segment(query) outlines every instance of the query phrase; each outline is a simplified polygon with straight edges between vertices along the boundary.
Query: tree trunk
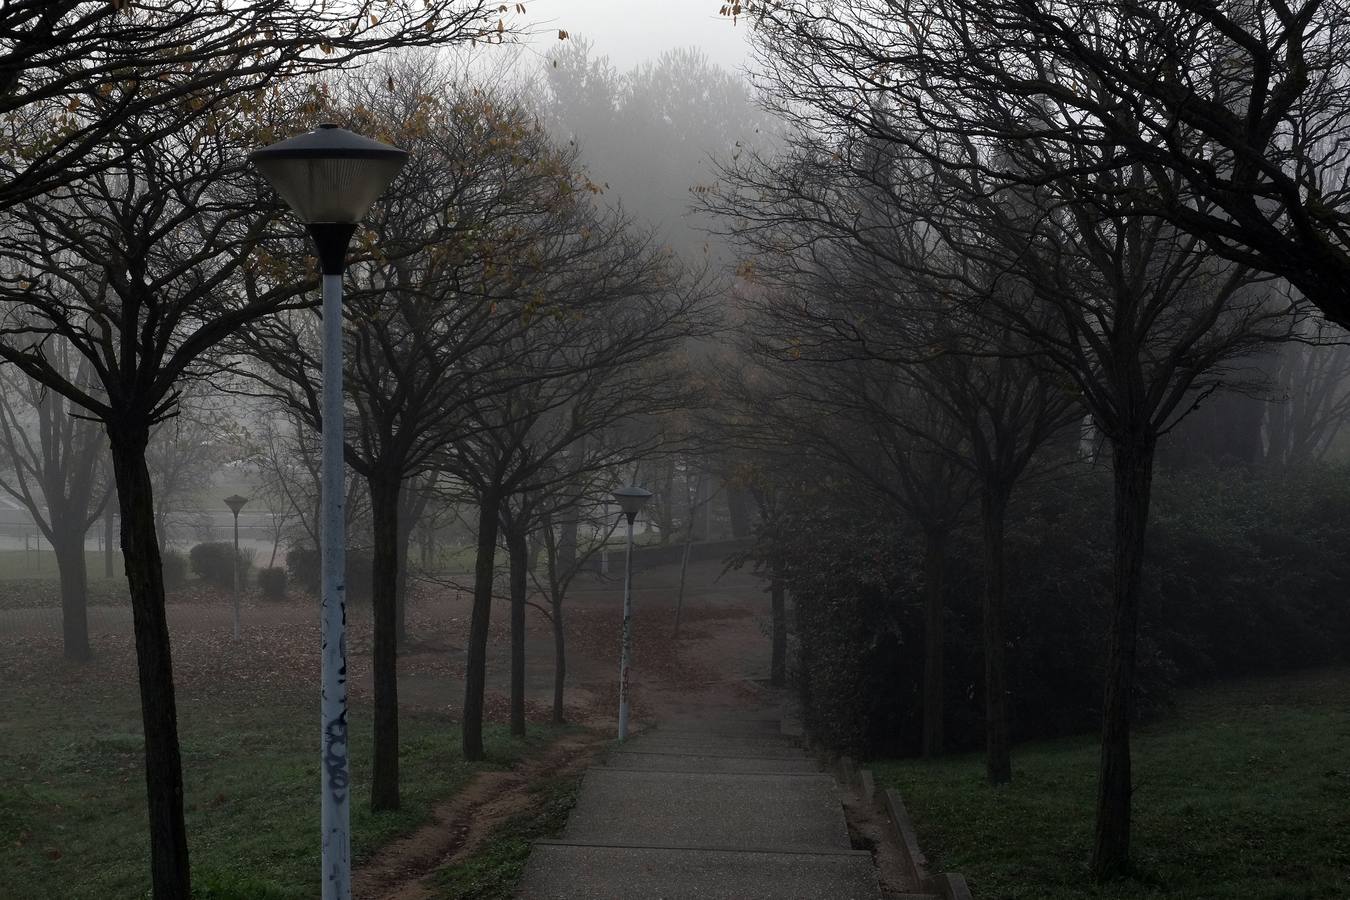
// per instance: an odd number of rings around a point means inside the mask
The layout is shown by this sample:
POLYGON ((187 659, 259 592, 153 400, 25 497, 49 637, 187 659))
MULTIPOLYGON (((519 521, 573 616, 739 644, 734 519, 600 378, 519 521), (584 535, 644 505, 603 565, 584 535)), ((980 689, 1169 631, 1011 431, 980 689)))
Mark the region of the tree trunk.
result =
POLYGON ((673 530, 674 514, 674 484, 676 464, 673 456, 668 462, 665 470, 661 495, 661 502, 658 508, 659 514, 660 541, 663 545, 668 542, 673 530))
POLYGON ((741 487, 729 486, 727 492, 728 509, 733 538, 738 540, 752 536, 752 499, 748 490, 741 487))
POLYGON ((560 532, 557 545, 557 558, 556 565, 559 573, 566 577, 576 568, 578 549, 578 514, 575 506, 569 506, 562 514, 560 522, 560 532))
POLYGON ((786 683, 786 587, 782 578, 776 577, 771 580, 771 651, 770 684, 774 687, 783 687, 786 683))
POLYGON ((183 810, 183 787, 169 631, 167 624, 161 559, 156 531, 151 481, 145 458, 149 430, 117 433, 109 429, 121 516, 121 544, 132 607, 145 746, 145 766, 149 819, 153 900, 189 900, 191 894, 189 861, 183 810))
POLYGON ((506 531, 506 542, 509 556, 510 598, 511 663, 510 674, 510 731, 513 736, 524 736, 526 729, 525 716, 525 640, 527 585, 529 554, 526 537, 517 527, 506 531))
POLYGON ((400 803, 397 674, 397 612, 400 478, 396 475, 373 473, 368 482, 372 514, 373 548, 371 596, 373 627, 373 744, 371 798, 371 810, 398 810, 400 803))
POLYGON ((923 714, 922 755, 926 758, 941 756, 944 748, 944 581, 946 558, 946 533, 938 530, 925 531, 924 556, 925 622, 925 659, 923 681, 923 714))
POLYGON ((554 689, 552 719, 554 725, 561 725, 565 723, 564 695, 566 671, 565 634, 562 613, 562 596, 561 591, 554 590, 551 603, 552 610, 555 662, 554 689))
POLYGON ((413 491, 401 491, 398 506, 398 536, 396 548, 395 618, 396 649, 401 650, 407 646, 406 612, 407 598, 409 546, 413 529, 418 517, 414 508, 413 491))
POLYGON ((88 633, 87 612, 87 576, 83 534, 75 535, 67 533, 67 529, 58 530, 57 524, 55 520, 51 524, 54 538, 53 545, 59 577, 62 606, 62 622, 64 657, 75 662, 87 661, 91 655, 88 633))
POLYGON ((983 635, 985 666, 985 683, 987 776, 991 784, 997 785, 1010 782, 1012 778, 1010 752, 1003 615, 1006 595, 1006 579, 1004 547, 1006 500, 986 492, 982 498, 982 520, 987 572, 983 604, 983 635))
POLYGON ((420 546, 421 567, 425 570, 431 570, 433 566, 434 554, 435 529, 428 524, 424 524, 422 531, 422 538, 420 546))
POLYGON ((687 536, 684 546, 681 561, 680 577, 675 614, 674 629, 674 639, 678 641, 682 618, 682 610, 687 578, 687 569, 691 554, 693 539, 692 518, 687 532, 687 536))
POLYGON ((104 573, 106 578, 110 579, 114 577, 114 554, 113 543, 114 509, 116 498, 110 497, 105 505, 104 514, 104 541, 105 545, 104 564, 104 573))
POLYGON ((1130 833, 1131 779, 1130 734, 1139 594, 1144 545, 1150 501, 1154 448, 1153 440, 1143 439, 1113 444, 1115 543, 1113 574, 1113 605, 1107 652, 1103 707, 1103 724, 1096 822, 1092 860, 1092 874, 1099 881, 1123 875, 1128 866, 1130 833))
POLYGON ((482 760, 485 756, 482 735, 485 695, 487 641, 491 611, 497 537, 499 501, 495 491, 487 491, 480 500, 474 593, 465 676, 466 681, 462 728, 463 756, 470 761, 482 760))

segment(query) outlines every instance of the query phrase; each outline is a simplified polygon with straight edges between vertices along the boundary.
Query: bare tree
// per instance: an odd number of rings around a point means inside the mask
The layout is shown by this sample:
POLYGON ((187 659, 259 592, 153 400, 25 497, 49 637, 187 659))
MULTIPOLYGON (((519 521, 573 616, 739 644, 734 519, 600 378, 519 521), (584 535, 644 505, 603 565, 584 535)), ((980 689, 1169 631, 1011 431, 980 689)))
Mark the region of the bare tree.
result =
MULTIPOLYGON (((80 415, 66 397, 14 372, 2 372, 0 376, 0 446, 11 472, 0 477, 0 488, 23 505, 54 550, 60 581, 62 616, 63 652, 67 659, 85 662, 90 656, 87 616, 87 574, 84 535, 103 512, 111 487, 106 470, 106 443, 96 423, 80 415)), ((59 339, 53 342, 52 358, 71 381, 89 388, 90 372, 59 339)))
POLYGON ((1350 413, 1350 346, 1323 346, 1315 333, 1308 342, 1299 341, 1281 345, 1271 374, 1270 396, 1265 397, 1264 416, 1261 424, 1263 459, 1269 465, 1291 467, 1322 461, 1341 432, 1350 413))
MULTIPOLYGON (((866 0, 844 4, 835 16, 806 0, 763 9, 761 31, 776 107, 836 145, 855 134, 886 148, 885 165, 840 151, 822 164, 845 166, 870 185, 917 242, 891 242, 892 228, 875 229, 874 203, 865 217, 838 205, 808 177, 787 184, 781 195, 797 216, 852 242, 912 277, 935 297, 965 298, 955 326, 1009 333, 1059 370, 1111 446, 1116 489, 1112 605, 1104 696, 1102 762, 1092 871, 1101 879, 1122 872, 1128 857, 1130 790, 1129 736, 1142 556, 1156 440, 1228 376, 1232 361, 1290 333, 1297 316, 1292 301, 1252 281, 1247 265, 1215 259, 1198 235, 1178 228, 1169 218, 1101 200, 1163 196, 1175 187, 1168 172, 1143 162, 1119 165, 1120 156, 1143 144, 1150 123, 1135 121, 1133 139, 1098 133, 1093 141, 1062 138, 1081 103, 1112 105, 1112 89, 1088 77, 1072 83, 1072 93, 1027 108, 991 73, 1008 59, 992 50, 978 63, 964 57, 923 68, 907 54, 916 44, 929 56, 946 30, 959 31, 952 40, 984 40, 935 9, 933 23, 913 18, 899 8, 875 9, 866 0), (952 70, 959 65, 988 76, 987 80, 952 70)), ((1113 33, 1089 32, 1090 41, 1113 46, 1113 33)), ((1215 213, 1215 204, 1191 197, 1201 214, 1215 213)), ((1124 41, 1130 54, 1147 50, 1124 41)))
POLYGON ((610 484, 599 484, 597 478, 596 493, 588 497, 583 494, 579 484, 560 485, 553 492, 554 502, 568 519, 570 526, 556 527, 557 510, 543 512, 538 531, 543 547, 546 568, 542 579, 536 567, 529 572, 534 585, 547 596, 549 605, 546 612, 552 629, 554 641, 554 668, 552 722, 559 725, 565 722, 565 691, 567 664, 564 613, 566 595, 575 579, 585 568, 590 558, 603 548, 618 526, 618 518, 605 521, 599 518, 610 484), (591 539, 583 543, 577 540, 577 524, 584 519, 589 524, 591 539), (573 542, 569 552, 564 553, 563 537, 569 527, 573 542), (578 511, 584 507, 591 514, 584 516, 578 511))
POLYGON ((5 182, 11 192, 0 234, 0 293, 6 308, 0 323, 0 358, 102 421, 110 441, 121 516, 123 553, 131 592, 144 725, 153 889, 156 900, 187 900, 190 882, 172 665, 147 450, 153 428, 174 415, 183 384, 213 372, 212 352, 222 340, 250 322, 311 301, 313 281, 260 270, 259 250, 278 210, 262 205, 263 188, 244 166, 245 152, 267 140, 269 89, 284 75, 328 70, 385 47, 446 42, 477 30, 481 7, 448 3, 378 5, 387 14, 377 27, 346 17, 353 12, 380 12, 363 4, 282 3, 224 4, 202 2, 116 5, 55 3, 56 20, 29 3, 5 5, 29 10, 26 50, 9 58, 10 100, 17 112, 38 107, 15 124, 21 147, 43 147, 54 133, 57 143, 19 172, 11 161, 5 182), (97 393, 72 380, 51 358, 51 337, 60 336, 90 365, 97 393), (52 131, 42 97, 78 98, 75 132, 52 131), (59 188, 41 174, 78 157, 86 162, 59 188), (46 199, 27 202, 39 186, 53 188, 46 199), (54 88, 41 93, 48 71, 55 73, 54 88), (145 77, 127 78, 129 62, 145 77))
MULTIPOLYGON (((411 152, 411 162, 398 184, 368 216, 368 229, 380 256, 355 269, 344 313, 348 318, 344 382, 353 407, 345 448, 346 463, 362 478, 369 493, 374 545, 372 596, 374 615, 374 757, 371 803, 373 809, 395 809, 399 806, 397 668, 400 572, 407 572, 408 535, 404 483, 434 468, 439 450, 477 427, 466 420, 479 392, 509 388, 522 376, 493 380, 493 372, 516 361, 500 349, 528 328, 531 302, 519 288, 540 250, 539 224, 576 189, 568 163, 513 98, 449 78, 427 59, 377 68, 348 88, 348 101, 367 131, 384 134, 411 152)), ((315 317, 307 313, 257 322, 247 340, 252 353, 265 360, 270 369, 265 388, 312 427, 321 428, 321 371, 315 317)))
POLYGON ((1237 265, 1285 277, 1333 322, 1350 324, 1350 182, 1347 178, 1350 135, 1350 8, 1344 0, 1137 3, 1109 0, 1053 5, 1013 0, 777 0, 753 4, 756 32, 771 83, 800 82, 798 96, 828 116, 844 115, 860 90, 894 98, 896 108, 912 112, 926 132, 959 142, 966 134, 993 137, 1008 147, 1005 156, 958 163, 975 167, 987 185, 1044 183, 1113 215, 1162 219, 1237 265), (933 103, 934 92, 973 102, 933 103), (1128 175, 1137 168, 1149 173, 1144 182, 1128 175))
MULTIPOLYGON (((624 426, 690 407, 695 399, 684 376, 671 364, 670 355, 682 340, 707 330, 703 296, 676 288, 664 297, 657 290, 647 297, 618 292, 597 302, 579 321, 556 320, 527 336, 531 349, 522 351, 521 360, 556 372, 550 379, 515 390, 510 396, 512 421, 503 423, 516 445, 515 482, 520 486, 501 503, 501 526, 510 561, 512 658, 510 699, 512 733, 524 734, 525 617, 531 571, 528 536, 550 525, 555 516, 613 487, 615 473, 673 450, 662 431, 624 426)), ((563 597, 577 564, 574 560, 567 571, 557 571, 556 548, 548 583, 556 653, 563 653, 563 597)), ((560 717, 565 664, 560 655, 555 673, 555 719, 560 717)))
MULTIPOLYGON (((765 282, 754 351, 777 362, 789 404, 788 428, 809 433, 809 443, 872 483, 918 524, 925 534, 928 582, 924 745, 928 754, 939 752, 941 727, 941 637, 943 548, 963 505, 955 469, 964 470, 979 498, 987 567, 983 609, 988 776, 994 784, 1010 780, 1011 768, 1003 620, 1006 595, 1005 522, 1011 495, 1051 439, 1079 415, 1073 394, 1056 383, 1037 348, 1011 329, 969 313, 1000 290, 997 269, 962 259, 929 241, 897 200, 909 181, 884 140, 856 130, 835 146, 799 136, 788 153, 766 164, 750 162, 727 171, 729 191, 705 196, 705 206, 721 213, 755 266, 746 273, 765 282), (920 263, 931 268, 947 264, 946 279, 917 276, 920 263)), ((885 122, 873 109, 868 120, 885 122)))
POLYGON ((123 143, 116 136, 126 121, 140 120, 147 142, 171 137, 180 131, 182 107, 190 105, 189 116, 201 117, 273 88, 279 81, 349 67, 371 53, 395 47, 434 46, 471 36, 495 34, 496 19, 487 20, 489 6, 481 0, 433 0, 416 4, 402 0, 267 0, 245 3, 223 3, 218 0, 11 0, 0 7, 0 111, 0 210, 122 162, 123 143))
MULTIPOLYGON (((495 552, 503 506, 514 494, 526 495, 572 476, 559 473, 560 458, 596 429, 671 409, 679 392, 662 386, 662 362, 684 336, 706 334, 707 283, 684 274, 670 253, 657 245, 650 232, 636 231, 623 215, 599 211, 585 203, 559 208, 554 225, 540 236, 545 250, 526 290, 543 301, 533 325, 497 348, 517 369, 503 372, 504 387, 473 402, 474 432, 453 446, 444 466, 472 489, 479 507, 474 602, 466 676, 464 751, 467 758, 481 758, 487 641, 495 552)), ((653 430, 643 429, 622 440, 612 435, 607 447, 590 441, 586 456, 592 469, 610 460, 638 457, 635 447, 652 440, 653 430)), ((513 617, 518 677, 523 663, 524 575, 517 574, 513 617)), ((515 558, 538 516, 511 519, 515 558)), ((517 725, 523 727, 523 706, 517 703, 517 725)))

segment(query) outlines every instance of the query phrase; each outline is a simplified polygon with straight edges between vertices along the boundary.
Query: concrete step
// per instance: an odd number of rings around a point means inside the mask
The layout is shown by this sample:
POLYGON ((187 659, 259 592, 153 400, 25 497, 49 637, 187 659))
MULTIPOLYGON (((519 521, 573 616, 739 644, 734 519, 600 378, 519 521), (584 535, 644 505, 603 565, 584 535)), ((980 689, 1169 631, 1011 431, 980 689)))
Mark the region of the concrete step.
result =
POLYGON ((703 900, 879 900, 880 893, 870 854, 862 850, 827 853, 791 853, 736 850, 587 845, 565 842, 540 841, 535 844, 516 896, 525 900, 671 900, 688 897, 703 900))
POLYGON ((836 782, 830 775, 790 774, 673 773, 652 771, 630 771, 595 766, 584 777, 563 837, 567 842, 726 849, 773 849, 783 851, 851 850, 836 782))
POLYGON ((672 733, 696 735, 710 735, 728 737, 756 738, 761 737, 776 738, 781 736, 781 719, 749 720, 729 720, 696 720, 664 722, 647 730, 643 733, 672 733))
POLYGON ((804 750, 779 737, 765 736, 760 737, 701 735, 688 732, 665 732, 654 730, 626 741, 618 747, 623 750, 670 753, 688 753, 722 756, 800 757, 807 756, 804 750))
POLYGON ((658 753, 616 751, 610 753, 603 762, 605 768, 640 771, 708 773, 820 773, 819 765, 805 756, 787 757, 759 757, 715 756, 693 753, 658 753))

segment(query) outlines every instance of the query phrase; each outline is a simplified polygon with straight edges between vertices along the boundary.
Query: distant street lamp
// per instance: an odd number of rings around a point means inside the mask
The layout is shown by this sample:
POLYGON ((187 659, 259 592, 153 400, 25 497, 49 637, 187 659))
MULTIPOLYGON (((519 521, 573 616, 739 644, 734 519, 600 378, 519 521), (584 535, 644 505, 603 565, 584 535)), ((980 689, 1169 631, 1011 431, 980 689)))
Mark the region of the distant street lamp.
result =
POLYGON ((233 513, 233 637, 237 640, 240 636, 240 599, 239 532, 238 519, 241 509, 249 500, 235 493, 223 500, 233 513))
POLYGON ((620 699, 618 731, 618 738, 621 742, 627 738, 629 714, 628 687, 631 646, 631 623, 632 611, 631 598, 632 560, 634 541, 634 518, 652 495, 650 491, 634 486, 620 488, 612 493, 627 520, 627 550, 625 570, 620 679, 619 687, 620 699))
POLYGON ((251 153, 249 158, 307 227, 316 245, 322 273, 322 433, 321 500, 322 745, 321 757, 322 900, 350 900, 350 785, 348 739, 345 630, 342 342, 342 284, 348 245, 359 221, 402 169, 408 157, 405 151, 365 138, 330 123, 251 153))

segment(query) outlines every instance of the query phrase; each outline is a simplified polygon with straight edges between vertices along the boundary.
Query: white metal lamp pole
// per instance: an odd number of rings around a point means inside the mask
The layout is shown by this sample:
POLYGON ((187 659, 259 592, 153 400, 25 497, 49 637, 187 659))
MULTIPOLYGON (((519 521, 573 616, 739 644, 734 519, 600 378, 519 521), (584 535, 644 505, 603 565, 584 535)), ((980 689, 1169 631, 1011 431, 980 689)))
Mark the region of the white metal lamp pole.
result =
POLYGON ((322 273, 321 524, 321 625, 322 629, 321 748, 322 900, 351 900, 350 808, 345 626, 345 561, 343 452, 342 329, 342 283, 348 245, 357 223, 405 165, 408 153, 327 123, 316 129, 251 153, 249 158, 302 221, 306 223, 317 248, 322 273))
POLYGON ((238 517, 243 506, 248 502, 246 498, 236 494, 223 500, 230 509, 233 515, 233 636, 236 641, 240 636, 240 576, 239 553, 239 530, 238 517))
POLYGON ((613 495, 620 505, 627 522, 627 548, 625 568, 619 699, 618 739, 622 742, 627 739, 629 715, 628 686, 631 651, 632 583, 632 560, 634 537, 634 521, 637 514, 653 494, 635 485, 614 490, 613 495))

